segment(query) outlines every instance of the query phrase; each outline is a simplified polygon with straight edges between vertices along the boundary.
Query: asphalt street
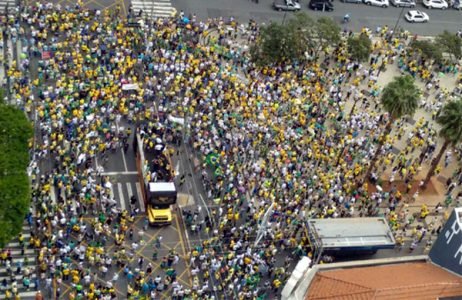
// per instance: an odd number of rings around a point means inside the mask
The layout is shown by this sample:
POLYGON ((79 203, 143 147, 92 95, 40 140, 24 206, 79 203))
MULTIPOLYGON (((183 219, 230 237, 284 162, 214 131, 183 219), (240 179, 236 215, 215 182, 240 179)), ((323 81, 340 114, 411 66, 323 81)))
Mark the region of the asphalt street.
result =
MULTIPOLYGON (((327 16, 334 18, 344 29, 358 31, 365 26, 374 29, 379 26, 389 25, 392 29, 398 21, 398 26, 418 35, 430 36, 438 34, 445 30, 456 32, 462 28, 462 12, 451 8, 446 10, 427 9, 422 5, 422 1, 417 1, 417 9, 424 11, 430 16, 430 22, 423 24, 416 24, 408 23, 404 18, 404 14, 411 9, 405 8, 401 16, 402 8, 398 8, 391 5, 387 8, 376 7, 363 4, 342 3, 338 0, 334 0, 334 12, 328 12, 314 11, 308 8, 308 0, 300 0, 303 11, 314 17, 327 16), (348 13, 352 20, 346 25, 342 23, 343 17, 348 13)), ((285 18, 289 18, 294 12, 276 12, 272 7, 273 0, 261 0, 257 3, 251 0, 217 0, 213 1, 207 0, 170 0, 171 4, 178 12, 183 11, 187 14, 195 14, 200 19, 215 18, 220 17, 227 18, 232 16, 241 22, 247 22, 250 18, 260 23, 267 23, 271 21, 282 22, 285 18)), ((120 4, 122 14, 127 15, 132 0, 82 0, 83 5, 91 9, 100 9, 113 7, 120 4)), ((62 6, 75 5, 75 1, 69 0, 55 0, 51 2, 62 4, 62 6)), ((143 0, 143 3, 157 5, 158 0, 143 0)))
MULTIPOLYGON (((327 16, 334 18, 344 29, 358 31, 365 26, 374 29, 379 26, 387 25, 393 28, 398 20, 398 26, 416 34, 428 36, 436 35, 445 30, 456 32, 462 28, 462 12, 451 8, 446 10, 426 9, 419 0, 416 8, 425 12, 430 16, 430 22, 423 24, 416 24, 408 23, 404 18, 404 14, 411 9, 405 8, 401 16, 402 8, 398 8, 391 5, 387 8, 376 7, 363 4, 342 3, 338 0, 334 0, 334 12, 328 12, 314 11, 308 8, 308 0, 301 0, 302 11, 314 17, 327 16), (342 23, 343 17, 348 13, 352 20, 347 24, 342 23)), ((187 14, 195 14, 200 19, 215 18, 219 17, 228 18, 232 16, 241 22, 247 22, 250 18, 260 23, 267 23, 271 21, 282 22, 285 18, 289 18, 294 12, 283 12, 275 11, 272 7, 273 0, 261 0, 257 3, 251 0, 217 0, 213 1, 205 0, 170 0, 171 4, 178 12, 183 11, 187 14)), ((127 15, 132 0, 82 0, 83 5, 91 9, 99 9, 108 8, 120 5, 122 15, 127 15)), ((63 5, 75 5, 75 1, 67 0, 55 0, 52 2, 63 5)), ((143 0, 146 6, 158 4, 158 0, 143 0)))
MULTIPOLYGON (((426 12, 430 18, 430 22, 425 24, 411 24, 405 21, 404 15, 409 9, 404 9, 404 12, 400 19, 399 16, 402 9, 391 6, 387 8, 374 7, 363 4, 359 4, 343 3, 338 0, 334 0, 334 12, 324 12, 314 11, 308 8, 308 0, 301 0, 302 11, 303 11, 314 17, 327 16, 333 17, 344 28, 356 31, 360 30, 364 26, 374 29, 378 26, 388 25, 390 27, 394 27, 398 19, 400 20, 398 25, 413 33, 421 35, 436 35, 445 30, 449 30, 455 32, 462 28, 462 11, 451 9, 444 10, 428 9, 424 8, 419 0, 416 9, 420 9, 426 12), (342 22, 343 18, 348 13, 352 20, 345 26, 342 22)), ((271 21, 282 22, 285 15, 286 19, 294 13, 290 12, 280 12, 273 10, 272 6, 273 0, 259 0, 258 4, 250 0, 235 0, 231 1, 223 0, 217 0, 213 1, 205 0, 172 0, 173 5, 175 6, 178 12, 182 10, 187 14, 194 13, 198 18, 202 19, 222 17, 226 18, 232 16, 241 22, 247 22, 250 18, 261 23, 267 23, 271 21)))

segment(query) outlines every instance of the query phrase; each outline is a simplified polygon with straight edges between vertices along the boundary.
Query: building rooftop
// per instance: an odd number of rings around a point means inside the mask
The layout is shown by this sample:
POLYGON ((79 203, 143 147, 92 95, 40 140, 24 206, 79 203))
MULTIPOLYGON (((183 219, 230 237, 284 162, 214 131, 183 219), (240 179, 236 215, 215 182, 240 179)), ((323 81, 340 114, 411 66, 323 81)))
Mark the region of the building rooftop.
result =
POLYGON ((321 243, 324 249, 343 247, 360 247, 362 246, 389 245, 393 247, 395 244, 395 240, 386 220, 383 218, 340 218, 336 219, 313 219, 308 221, 308 225, 309 231, 313 236, 315 243, 321 243))
POLYGON ((350 300, 363 299, 385 299, 389 300, 396 299, 437 299, 443 297, 451 297, 460 296, 462 300, 462 278, 431 263, 427 262, 410 262, 404 263, 347 268, 343 269, 319 270, 312 280, 305 298, 306 300, 325 299, 346 299, 350 300))
POLYGON ((455 208, 449 217, 441 232, 438 236, 431 249, 429 255, 430 259, 436 264, 453 272, 462 276, 462 208, 455 208))

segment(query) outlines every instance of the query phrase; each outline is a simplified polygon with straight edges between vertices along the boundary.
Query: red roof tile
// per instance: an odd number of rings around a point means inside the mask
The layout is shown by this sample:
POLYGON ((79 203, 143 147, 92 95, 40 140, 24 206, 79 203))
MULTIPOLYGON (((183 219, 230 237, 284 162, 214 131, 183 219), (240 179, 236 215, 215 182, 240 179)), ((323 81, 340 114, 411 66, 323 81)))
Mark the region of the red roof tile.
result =
POLYGON ((430 263, 408 263, 331 270, 319 271, 315 276, 309 287, 306 299, 334 299, 345 300, 382 299, 390 300, 395 299, 435 299, 438 297, 462 295, 462 278, 430 263))

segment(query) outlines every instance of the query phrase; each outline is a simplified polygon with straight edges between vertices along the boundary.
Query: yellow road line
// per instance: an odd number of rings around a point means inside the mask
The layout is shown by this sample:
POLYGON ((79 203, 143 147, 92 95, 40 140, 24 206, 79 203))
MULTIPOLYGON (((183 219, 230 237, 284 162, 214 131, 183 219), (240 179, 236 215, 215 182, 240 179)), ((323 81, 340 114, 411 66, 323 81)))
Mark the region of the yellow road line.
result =
POLYGON ((149 240, 144 243, 146 244, 139 249, 139 250, 134 253, 135 254, 139 256, 143 256, 142 253, 144 249, 146 249, 147 246, 152 243, 153 240, 161 233, 162 229, 160 230, 153 235, 149 240))
POLYGON ((107 9, 111 8, 119 3, 117 2, 115 2, 109 5, 105 6, 105 9, 107 9))
MULTIPOLYGON (((185 263, 186 267, 184 271, 177 277, 180 278, 184 276, 187 271, 188 273, 188 278, 191 282, 191 280, 190 276, 191 277, 189 273, 189 266, 188 268, 187 263, 185 263)), ((192 282, 191 283, 192 285, 192 282)))
POLYGON ((191 279, 189 283, 183 279, 178 276, 177 275, 177 280, 183 284, 184 285, 191 287, 192 286, 192 282, 191 279))
MULTIPOLYGON (((178 230, 178 234, 180 239, 181 246, 183 254, 183 257, 186 257, 186 253, 185 246, 182 234, 180 231, 179 233, 180 227, 178 218, 175 218, 175 219, 177 226, 178 230)), ((188 271, 188 275, 190 283, 189 285, 192 286, 192 282, 190 272, 189 266, 187 261, 184 258, 185 264, 185 269, 188 271)))
POLYGON ((64 297, 67 293, 71 292, 69 291, 72 290, 73 287, 71 286, 70 286, 62 293, 61 297, 64 297))
MULTIPOLYGON (((107 5, 106 4, 102 4, 98 1, 94 0, 96 1, 91 1, 91 3, 93 3, 97 4, 101 6, 101 9, 107 9, 107 5)), ((87 2, 88 5, 90 2, 87 2)))
MULTIPOLYGON (((180 229, 175 226, 174 226, 169 227, 173 229, 179 234, 180 234, 179 230, 180 229)), ((178 222, 176 219, 177 223, 178 223, 178 222)))

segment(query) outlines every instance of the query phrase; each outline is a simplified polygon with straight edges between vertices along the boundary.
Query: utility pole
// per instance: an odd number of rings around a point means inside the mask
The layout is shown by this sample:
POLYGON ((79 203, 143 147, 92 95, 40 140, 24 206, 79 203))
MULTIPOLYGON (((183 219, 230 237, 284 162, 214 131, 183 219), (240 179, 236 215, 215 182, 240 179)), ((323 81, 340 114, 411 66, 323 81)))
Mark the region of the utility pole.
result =
POLYGON ((403 13, 404 13, 405 6, 403 6, 397 19, 391 35, 390 34, 389 41, 391 42, 398 26, 398 25, 403 13))

